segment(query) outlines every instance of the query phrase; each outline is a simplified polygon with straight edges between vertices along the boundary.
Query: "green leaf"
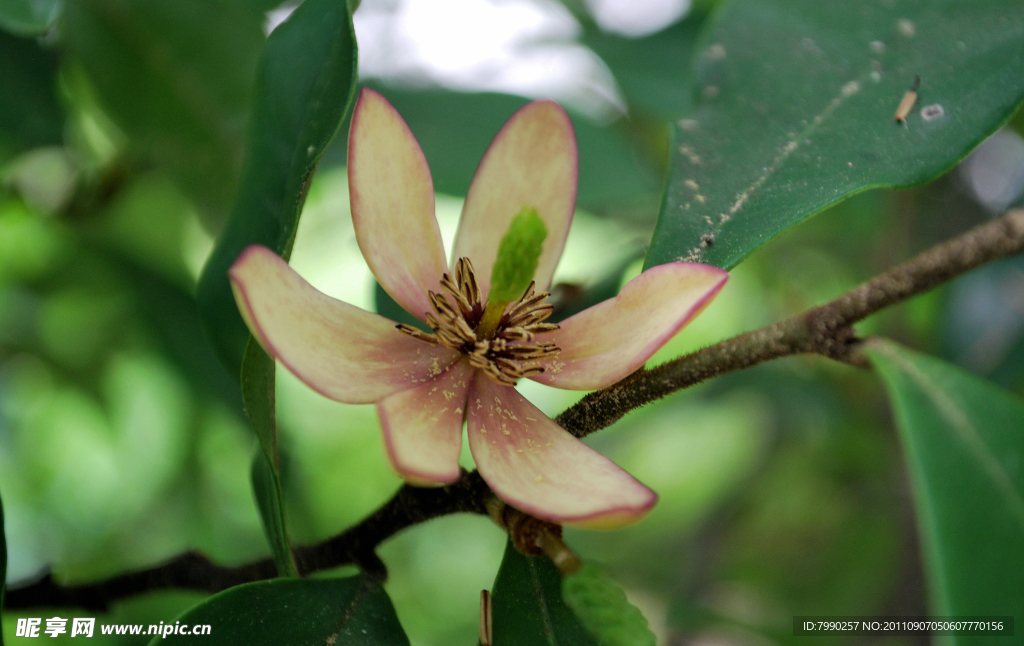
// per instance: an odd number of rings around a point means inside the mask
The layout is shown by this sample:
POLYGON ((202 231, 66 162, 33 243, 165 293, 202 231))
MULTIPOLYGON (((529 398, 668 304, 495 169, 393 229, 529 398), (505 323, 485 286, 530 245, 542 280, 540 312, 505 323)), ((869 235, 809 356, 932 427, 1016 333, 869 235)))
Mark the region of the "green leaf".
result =
POLYGON ((61 7, 60 0, 0 0, 0 28, 18 35, 27 36, 43 34, 51 27, 56 20, 61 7))
POLYGON ((213 596, 184 613, 175 623, 191 626, 210 625, 210 633, 201 637, 186 635, 155 636, 149 646, 202 643, 211 646, 235 646, 243 643, 249 646, 322 646, 327 643, 336 646, 408 646, 409 642, 399 622, 389 597, 380 585, 368 577, 362 575, 343 579, 278 579, 247 584, 230 589, 213 596))
POLYGON ((165 167, 197 206, 212 229, 220 228, 238 187, 248 107, 258 57, 265 41, 262 29, 263 14, 229 0, 77 0, 66 5, 60 29, 69 50, 81 60, 95 86, 101 104, 137 148, 165 167))
POLYGON ((492 270, 490 294, 488 296, 490 300, 507 303, 520 298, 532 281, 547 233, 546 227, 534 208, 526 206, 513 219, 501 240, 496 260, 492 270))
POLYGON ((229 220, 201 277, 197 297, 215 348, 231 370, 238 374, 249 333, 237 310, 226 271, 244 249, 251 244, 263 244, 288 259, 307 187, 320 157, 337 132, 354 95, 356 72, 356 46, 348 4, 334 0, 307 0, 270 35, 257 79, 254 107, 241 190, 229 220))
POLYGON ((276 468, 278 460, 276 413, 275 362, 263 349, 256 340, 250 338, 243 360, 240 379, 244 406, 260 444, 263 452, 276 468))
POLYGON ((594 23, 586 24, 582 41, 604 60, 615 77, 617 83, 632 112, 638 110, 648 116, 663 119, 675 119, 686 115, 692 107, 692 62, 698 31, 704 17, 698 12, 691 11, 686 18, 656 33, 640 38, 631 38, 604 31, 594 23))
POLYGON ((0 139, 5 143, 21 149, 61 143, 65 119, 57 102, 55 91, 57 83, 57 59, 51 53, 43 50, 34 40, 19 38, 0 31, 0 101, 0 139))
POLYGON ((623 589, 599 568, 591 564, 584 564, 576 574, 564 577, 562 585, 563 597, 569 607, 574 611, 581 621, 603 646, 656 646, 656 638, 650 630, 646 619, 639 610, 629 602, 623 589))
POLYGON ((252 485, 264 533, 270 546, 279 577, 297 577, 298 573, 291 550, 284 512, 283 492, 278 469, 274 468, 264 452, 260 451, 254 456, 251 472, 252 485))
POLYGON ((1016 0, 902 0, 898 2, 822 2, 818 0, 740 0, 724 5, 705 28, 697 60, 695 85, 701 99, 694 112, 675 126, 670 177, 646 266, 685 259, 728 268, 788 227, 857 192, 873 187, 906 187, 926 182, 948 169, 1009 118, 1024 96, 1024 5, 1016 0), (894 122, 895 109, 918 75, 921 81, 916 104, 903 125, 894 122))
POLYGON ((495 581, 492 597, 493 646, 596 646, 597 642, 562 599, 562 576, 548 558, 522 555, 509 541, 495 581))
POLYGON ((264 531, 270 545, 279 576, 294 577, 299 575, 291 551, 284 509, 283 491, 280 478, 279 455, 277 441, 275 369, 275 361, 259 345, 255 340, 250 338, 242 364, 241 381, 243 400, 247 416, 260 442, 261 450, 254 458, 251 475, 256 499, 264 531))
MULTIPOLYGON (((929 584, 931 612, 936 615, 1019 615, 1024 603, 1024 465, 1024 402, 990 383, 935 358, 916 353, 890 342, 871 343, 867 351, 890 396, 911 474, 929 584)), ((957 644, 975 643, 972 637, 957 637, 957 644)), ((989 643, 990 639, 982 637, 976 643, 989 643)))

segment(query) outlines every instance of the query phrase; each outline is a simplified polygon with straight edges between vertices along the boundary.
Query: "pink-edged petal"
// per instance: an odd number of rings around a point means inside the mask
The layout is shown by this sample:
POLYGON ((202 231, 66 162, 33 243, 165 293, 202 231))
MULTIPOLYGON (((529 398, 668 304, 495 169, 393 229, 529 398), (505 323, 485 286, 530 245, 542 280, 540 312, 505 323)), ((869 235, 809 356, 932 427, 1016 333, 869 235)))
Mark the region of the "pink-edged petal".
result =
POLYGON ((474 369, 463 359, 449 367, 445 372, 422 385, 390 396, 378 403, 378 408, 387 452, 392 465, 401 477, 418 486, 433 486, 453 483, 461 477, 458 460, 462 444, 462 429, 467 396, 474 369))
POLYGON ((602 388, 618 381, 639 368, 678 331, 706 307, 723 286, 728 276, 726 271, 706 265, 678 262, 665 264, 649 269, 625 285, 617 296, 585 310, 560 323, 560 330, 537 337, 542 341, 555 343, 562 350, 559 355, 543 364, 545 372, 531 379, 555 387, 574 390, 589 390, 602 388))
POLYGON ((370 268, 385 291, 406 310, 422 320, 431 309, 427 296, 428 289, 439 293, 439 282, 446 268, 444 247, 434 212, 434 194, 430 172, 422 151, 405 122, 389 102, 376 92, 363 88, 352 116, 348 153, 348 172, 352 217, 358 244, 370 268))
POLYGON ((308 386, 330 399, 351 404, 372 403, 401 390, 405 390, 439 375, 460 356, 457 352, 419 340, 398 331, 392 321, 330 297, 318 291, 297 274, 287 263, 269 249, 256 245, 247 247, 228 272, 239 309, 250 330, 267 352, 276 358, 308 386))
POLYGON ((516 112, 501 129, 486 152, 475 174, 467 194, 451 261, 468 256, 474 265, 482 290, 487 291, 500 241, 514 216, 527 206, 536 208, 548 231, 535 275, 538 290, 546 290, 563 249, 575 206, 578 172, 578 161, 575 134, 569 117, 556 102, 544 100, 531 102, 516 112))
POLYGON ((469 444, 480 474, 495 494, 508 503, 524 512, 552 522, 597 528, 625 526, 641 518, 656 502, 657 495, 608 459, 595 451, 557 425, 511 387, 499 385, 478 371, 474 379, 467 403, 469 444))

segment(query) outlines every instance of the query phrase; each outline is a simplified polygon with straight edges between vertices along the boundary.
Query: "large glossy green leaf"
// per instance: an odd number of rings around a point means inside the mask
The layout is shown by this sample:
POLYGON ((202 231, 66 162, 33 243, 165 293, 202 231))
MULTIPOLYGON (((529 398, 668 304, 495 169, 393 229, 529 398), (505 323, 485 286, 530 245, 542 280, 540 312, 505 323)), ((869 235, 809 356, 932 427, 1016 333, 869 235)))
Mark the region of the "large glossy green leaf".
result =
POLYGON ((252 483, 264 531, 269 543, 280 576, 297 576, 297 571, 291 550, 285 515, 283 493, 280 477, 276 414, 275 361, 259 345, 254 339, 250 339, 242 365, 241 376, 242 395, 246 413, 259 440, 261 449, 254 458, 252 469, 252 483))
MULTIPOLYGON (((1016 615, 1019 623, 1024 605, 1024 475, 1024 402, 1014 395, 942 361, 913 352, 891 342, 871 343, 867 353, 881 376, 892 401, 912 479, 929 585, 931 611, 936 615, 1016 615)), ((958 643, 1003 643, 992 637, 958 637, 958 643)))
POLYGON ((562 598, 562 576, 547 557, 531 557, 521 554, 509 540, 492 592, 493 646, 596 646, 596 642, 562 598))
POLYGON ((55 22, 61 6, 60 0, 0 0, 0 28, 15 34, 26 36, 41 34, 47 31, 55 22))
POLYGON ((903 187, 925 182, 949 168, 1009 118, 1024 95, 1024 5, 1017 0, 894 0, 862 2, 843 0, 738 0, 724 5, 703 31, 696 66, 695 88, 700 97, 698 107, 675 126, 670 179, 647 261, 647 267, 684 258, 729 268, 789 226, 858 191, 879 186, 903 187), (895 123, 894 110, 919 75, 918 100, 903 125, 895 123))
POLYGON ((235 305, 226 270, 249 244, 262 244, 288 258, 308 183, 322 154, 338 130, 353 97, 356 74, 356 44, 347 3, 334 0, 307 0, 270 35, 257 80, 245 168, 241 189, 230 218, 201 277, 197 297, 216 350, 237 375, 249 335, 235 305))
POLYGON ((20 149, 61 143, 64 120, 56 99, 56 85, 57 63, 55 56, 41 48, 34 40, 16 37, 0 31, 0 127, 0 144, 20 149))
POLYGON ((101 103, 138 149, 165 167, 200 209, 207 222, 216 229, 224 220, 238 185, 250 93, 259 54, 263 46, 262 14, 231 0, 77 0, 66 5, 60 28, 70 51, 81 60, 95 86, 101 103))
POLYGON ((210 625, 210 634, 199 637, 188 635, 169 635, 165 638, 155 637, 150 645, 206 643, 211 646, 322 646, 326 644, 337 646, 408 646, 409 642, 399 622, 389 598, 379 584, 364 575, 341 579, 279 579, 242 585, 213 596, 184 613, 177 621, 188 627, 210 625))

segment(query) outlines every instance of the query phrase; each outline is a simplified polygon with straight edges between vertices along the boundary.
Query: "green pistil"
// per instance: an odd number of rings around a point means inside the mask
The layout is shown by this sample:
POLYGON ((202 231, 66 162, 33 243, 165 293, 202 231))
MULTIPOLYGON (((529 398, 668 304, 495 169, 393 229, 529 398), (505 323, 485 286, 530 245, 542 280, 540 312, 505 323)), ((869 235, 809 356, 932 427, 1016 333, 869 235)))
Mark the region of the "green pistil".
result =
POLYGON ((485 339, 492 338, 498 327, 506 307, 524 294, 532 281, 537 268, 547 230, 536 209, 531 207, 524 207, 513 219, 500 244, 496 261, 493 267, 487 305, 477 331, 478 338, 485 339))

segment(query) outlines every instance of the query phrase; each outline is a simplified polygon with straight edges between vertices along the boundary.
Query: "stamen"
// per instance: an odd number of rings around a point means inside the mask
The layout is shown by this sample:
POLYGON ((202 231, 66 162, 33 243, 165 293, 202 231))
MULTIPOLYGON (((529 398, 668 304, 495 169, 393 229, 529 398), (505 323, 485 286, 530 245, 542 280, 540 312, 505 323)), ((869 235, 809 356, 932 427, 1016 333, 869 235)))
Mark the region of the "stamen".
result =
POLYGON ((525 328, 529 333, 538 334, 554 331, 559 329, 558 324, 544 323, 536 323, 525 328))
POLYGON ((396 327, 399 331, 431 344, 437 344, 437 339, 432 335, 424 332, 414 327, 404 324, 397 324, 396 327))
POLYGON ((536 364, 540 361, 556 356, 561 350, 552 342, 535 342, 535 335, 558 330, 558 325, 544 322, 552 313, 553 307, 546 302, 549 292, 537 292, 535 284, 531 283, 520 298, 501 317, 496 328, 491 327, 486 338, 477 338, 485 308, 472 264, 467 258, 460 258, 456 263, 452 274, 444 273, 440 282, 442 293, 428 292, 428 300, 434 312, 427 312, 424 319, 434 334, 429 334, 404 324, 395 325, 399 331, 429 343, 442 345, 465 354, 470 364, 500 384, 514 386, 520 378, 538 375, 544 372, 545 368, 536 364))
POLYGON ((478 304, 481 302, 481 297, 478 284, 476 280, 474 269, 471 262, 468 258, 460 258, 456 264, 456 272, 459 286, 469 303, 478 304))

